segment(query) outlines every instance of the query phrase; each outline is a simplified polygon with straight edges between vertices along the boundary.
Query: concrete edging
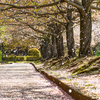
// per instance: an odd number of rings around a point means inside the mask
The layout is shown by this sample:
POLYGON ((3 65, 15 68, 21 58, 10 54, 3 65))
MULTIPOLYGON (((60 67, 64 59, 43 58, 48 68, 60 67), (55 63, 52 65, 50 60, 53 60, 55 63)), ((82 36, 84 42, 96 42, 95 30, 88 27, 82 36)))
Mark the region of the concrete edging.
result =
POLYGON ((97 99, 92 99, 92 98, 82 94, 73 89, 69 86, 66 84, 62 82, 58 79, 53 76, 50 75, 44 71, 40 71, 36 68, 35 64, 31 63, 29 64, 32 64, 34 66, 35 70, 46 76, 47 78, 55 83, 67 93, 74 99, 77 100, 95 100, 97 99), (72 92, 70 93, 69 91, 71 88, 72 92))

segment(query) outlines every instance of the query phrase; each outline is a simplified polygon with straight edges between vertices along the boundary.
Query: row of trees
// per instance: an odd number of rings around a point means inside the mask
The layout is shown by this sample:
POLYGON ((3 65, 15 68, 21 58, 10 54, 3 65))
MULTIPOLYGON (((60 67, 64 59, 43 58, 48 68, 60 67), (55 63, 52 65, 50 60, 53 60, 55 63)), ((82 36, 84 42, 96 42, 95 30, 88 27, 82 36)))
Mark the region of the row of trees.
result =
POLYGON ((10 27, 6 26, 0 26, 0 50, 2 50, 2 54, 5 55, 3 54, 8 55, 15 54, 15 52, 17 56, 20 55, 27 55, 28 53, 28 49, 29 49, 36 46, 37 45, 36 40, 34 36, 35 35, 32 35, 31 31, 28 30, 28 27, 23 27, 25 28, 20 27, 16 27, 12 28, 9 26, 10 27), (26 30, 27 28, 27 31, 24 31, 24 29, 26 30))
POLYGON ((91 49, 91 41, 92 25, 91 8, 94 9, 98 9, 99 11, 99 2, 98 0, 47 0, 49 1, 43 0, 20 0, 21 1, 15 0, 9 0, 11 1, 2 0, 2 2, 0 2, 1 18, 1 24, 4 25, 9 25, 13 26, 14 24, 18 25, 25 27, 27 26, 34 31, 31 32, 39 39, 41 53, 43 57, 44 58, 48 57, 53 57, 57 56, 58 58, 64 55, 63 48, 63 41, 62 32, 63 34, 66 30, 66 37, 68 52, 68 56, 71 57, 75 57, 76 55, 74 44, 74 36, 73 29, 74 25, 80 22, 80 44, 79 55, 80 57, 93 55, 92 54, 91 49), (98 4, 98 5, 94 5, 97 4, 98 4))

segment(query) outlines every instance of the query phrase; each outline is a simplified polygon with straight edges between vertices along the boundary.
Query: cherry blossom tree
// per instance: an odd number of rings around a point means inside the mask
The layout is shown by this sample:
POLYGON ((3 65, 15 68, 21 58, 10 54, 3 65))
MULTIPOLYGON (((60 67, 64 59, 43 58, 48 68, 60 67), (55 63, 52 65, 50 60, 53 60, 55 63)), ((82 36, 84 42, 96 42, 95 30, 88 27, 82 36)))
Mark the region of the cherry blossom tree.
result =
MULTIPOLYGON (((6 11, 10 10, 13 13, 17 11, 19 11, 20 13, 19 15, 22 13, 20 11, 23 11, 25 15, 27 10, 28 16, 31 15, 37 18, 39 18, 39 16, 37 17, 36 15, 37 13, 41 15, 41 14, 41 12, 45 13, 46 14, 42 14, 45 18, 49 19, 52 17, 48 18, 47 17, 50 17, 46 15, 48 14, 51 15, 62 13, 67 13, 65 12, 69 10, 67 8, 67 10, 62 12, 62 10, 58 12, 54 13, 52 13, 52 9, 53 11, 57 10, 57 11, 59 10, 55 9, 55 6, 66 3, 66 7, 67 7, 67 4, 73 6, 71 7, 75 7, 73 8, 78 11, 80 15, 80 49, 79 56, 88 56, 92 54, 91 51, 91 35, 92 29, 91 12, 91 7, 93 8, 92 4, 94 0, 53 0, 55 1, 49 0, 48 2, 44 0, 45 1, 38 0, 40 1, 30 1, 30 2, 27 0, 24 1, 22 0, 19 2, 13 1, 13 0, 6 2, 4 1, 6 0, 2 0, 2 2, 0 2, 1 7, 1 11, 6 11), (49 11, 49 13, 46 12, 49 11), (34 12, 33 10, 34 8, 34 12)), ((50 33, 52 32, 44 32, 44 27, 41 31, 39 27, 38 30, 35 26, 37 25, 35 23, 34 25, 31 23, 29 23, 27 22, 31 19, 27 19, 27 16, 15 16, 15 17, 12 18, 17 18, 15 19, 22 21, 20 22, 29 26, 29 27, 35 31, 36 31, 43 34, 47 34, 55 36, 58 36, 55 34, 50 33), (24 20, 24 21, 21 19, 22 17, 24 20), (27 21, 25 21, 26 19, 27 21)), ((39 23, 41 23, 41 21, 40 20, 44 18, 40 18, 39 23)), ((71 49, 72 51, 76 51, 72 49, 73 47, 71 49)), ((62 7, 62 9, 65 8, 65 7, 62 7)), ((69 15, 71 15, 71 10, 70 13, 69 15)), ((31 20, 34 19, 33 17, 31 20)), ((74 45, 71 43, 70 43, 70 44, 74 45)), ((11 15, 10 17, 12 17, 11 15)))

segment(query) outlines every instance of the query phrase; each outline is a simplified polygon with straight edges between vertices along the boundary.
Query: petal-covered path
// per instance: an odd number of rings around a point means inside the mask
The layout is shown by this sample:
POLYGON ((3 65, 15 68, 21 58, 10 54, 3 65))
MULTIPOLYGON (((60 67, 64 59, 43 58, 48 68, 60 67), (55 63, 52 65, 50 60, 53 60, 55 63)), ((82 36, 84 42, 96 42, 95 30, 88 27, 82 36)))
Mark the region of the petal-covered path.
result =
POLYGON ((34 69, 34 67, 30 64, 23 64, 25 63, 21 64, 14 63, 12 64, 0 65, 0 100, 74 100, 66 93, 65 93, 53 83, 48 80, 42 75, 34 69))

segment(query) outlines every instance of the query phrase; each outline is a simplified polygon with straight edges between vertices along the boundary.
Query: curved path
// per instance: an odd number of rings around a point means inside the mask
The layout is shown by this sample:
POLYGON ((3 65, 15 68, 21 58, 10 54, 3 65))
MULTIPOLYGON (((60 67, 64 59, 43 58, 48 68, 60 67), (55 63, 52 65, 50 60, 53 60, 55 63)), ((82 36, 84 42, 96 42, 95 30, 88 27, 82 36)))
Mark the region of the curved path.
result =
POLYGON ((75 100, 73 99, 69 96, 69 95, 65 93, 57 86, 53 83, 48 80, 42 75, 34 69, 34 67, 30 64, 23 64, 25 63, 21 64, 14 63, 12 64, 0 65, 0 100, 75 100))

